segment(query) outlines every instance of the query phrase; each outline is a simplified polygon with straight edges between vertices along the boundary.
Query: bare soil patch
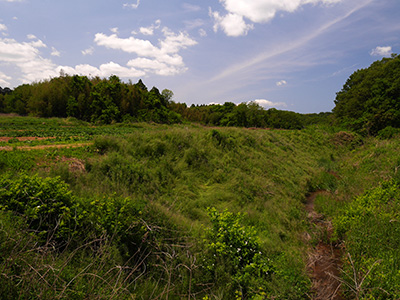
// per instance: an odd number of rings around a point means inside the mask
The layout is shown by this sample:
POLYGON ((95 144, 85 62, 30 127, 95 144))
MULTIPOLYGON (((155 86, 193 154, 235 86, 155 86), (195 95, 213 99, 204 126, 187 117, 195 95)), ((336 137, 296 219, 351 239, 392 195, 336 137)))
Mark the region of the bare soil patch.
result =
POLYGON ((321 194, 328 193, 325 191, 317 191, 307 197, 306 209, 309 221, 314 225, 314 231, 326 232, 326 238, 321 238, 318 242, 317 246, 310 250, 308 257, 308 267, 311 279, 312 279, 312 288, 313 294, 312 299, 319 300, 342 300, 343 298, 340 291, 341 283, 338 279, 340 275, 341 261, 340 259, 342 251, 339 245, 334 244, 330 242, 330 239, 332 231, 332 225, 330 221, 325 220, 323 216, 315 211, 314 204, 316 197, 321 194))
POLYGON ((86 170, 84 161, 76 158, 61 157, 56 160, 69 164, 68 165, 69 171, 73 173, 78 173, 85 172, 86 170))
POLYGON ((0 137, 0 142, 8 142, 10 140, 15 139, 19 141, 28 141, 43 140, 47 140, 54 139, 57 137, 0 137))
POLYGON ((75 144, 52 144, 48 145, 28 146, 20 146, 14 147, 8 146, 0 147, 0 151, 11 151, 15 149, 20 150, 28 150, 26 151, 33 150, 39 150, 51 148, 75 148, 88 146, 92 144, 93 143, 77 143, 75 144))

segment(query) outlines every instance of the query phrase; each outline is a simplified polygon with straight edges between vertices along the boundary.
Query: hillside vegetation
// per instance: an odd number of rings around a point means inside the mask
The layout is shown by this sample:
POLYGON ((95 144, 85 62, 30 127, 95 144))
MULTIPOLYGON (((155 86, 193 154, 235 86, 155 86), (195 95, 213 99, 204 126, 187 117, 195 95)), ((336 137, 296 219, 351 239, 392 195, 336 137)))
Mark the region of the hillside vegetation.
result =
POLYGON ((398 120, 400 93, 398 81, 399 56, 394 55, 353 74, 336 97, 334 113, 301 115, 293 112, 261 109, 256 103, 192 106, 171 102, 172 91, 153 88, 149 92, 142 82, 124 84, 115 76, 105 79, 63 75, 58 78, 10 89, 0 89, 0 111, 31 116, 0 115, 0 299, 312 299, 322 291, 316 291, 314 274, 310 274, 310 255, 319 243, 338 250, 341 260, 334 273, 340 283, 339 296, 345 299, 398 299, 400 295, 400 227, 399 200, 400 136, 398 120), (264 129, 268 127, 290 130, 264 129))
POLYGON ((375 135, 382 131, 382 134, 392 134, 399 131, 392 128, 400 128, 400 56, 393 54, 391 58, 383 58, 382 60, 374 62, 370 67, 358 70, 351 75, 337 95, 335 102, 334 114, 337 120, 347 127, 357 131, 365 135, 375 135))
MULTIPOLYGON (((195 126, 154 126, 143 124, 126 132, 126 128, 120 127, 124 135, 95 138, 93 145, 82 148, 66 148, 28 151, 18 150, 0 152, 0 159, 3 173, 1 185, 2 209, 2 251, 3 255, 1 285, 4 292, 22 294, 27 298, 41 290, 46 298, 113 296, 119 298, 136 296, 151 299, 158 297, 218 297, 228 299, 240 293, 247 298, 263 295, 284 298, 304 298, 310 287, 304 264, 305 246, 300 239, 305 229, 303 203, 311 180, 320 170, 321 161, 331 161, 333 148, 329 142, 329 135, 318 130, 290 131, 274 131, 227 128, 211 129, 195 126), (80 163, 81 168, 73 168, 74 164, 80 163)), ((75 130, 86 128, 76 124, 75 130)))

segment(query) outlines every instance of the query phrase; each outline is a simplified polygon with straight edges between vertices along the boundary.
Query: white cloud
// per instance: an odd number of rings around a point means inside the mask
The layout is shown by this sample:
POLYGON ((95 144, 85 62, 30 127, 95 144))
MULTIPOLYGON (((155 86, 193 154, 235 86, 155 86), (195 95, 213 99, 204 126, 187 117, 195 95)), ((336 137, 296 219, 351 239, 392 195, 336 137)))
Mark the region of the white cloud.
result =
POLYGON ((155 46, 149 40, 138 39, 134 37, 124 38, 120 38, 115 34, 109 35, 109 36, 102 33, 97 33, 94 40, 97 45, 116 50, 120 50, 137 55, 139 59, 133 59, 129 61, 128 66, 135 67, 140 67, 149 70, 153 70, 154 73, 161 75, 169 75, 181 73, 187 71, 182 58, 179 54, 178 56, 179 51, 186 48, 197 44, 198 43, 188 36, 188 34, 181 32, 177 34, 165 27, 161 30, 165 38, 159 41, 159 47, 155 46), (154 67, 150 67, 156 65, 161 68, 156 70, 154 67), (142 67, 144 63, 146 67, 142 67))
POLYGON ((161 24, 161 20, 156 20, 155 24, 150 25, 152 26, 146 27, 142 27, 138 30, 144 35, 153 35, 155 29, 159 29, 161 24))
MULTIPOLYGON (((21 78, 18 78, 23 82, 28 82, 37 81, 52 77, 57 77, 61 70, 70 75, 79 74, 89 76, 93 76, 108 77, 112 75, 116 75, 125 78, 140 77, 145 75, 145 71, 136 69, 132 66, 122 66, 114 62, 110 62, 100 65, 98 68, 87 64, 78 65, 74 67, 68 66, 58 66, 49 59, 43 58, 40 52, 40 48, 47 47, 43 42, 39 40, 30 42, 24 42, 20 43, 13 39, 0 39, 0 62, 4 62, 8 64, 16 66, 21 71, 21 78)), ((9 85, 11 78, 0 72, 0 84, 9 85)), ((55 55, 60 53, 53 47, 51 55, 55 55)))
POLYGON ((25 62, 30 60, 34 60, 39 56, 39 52, 38 48, 47 46, 40 41, 28 43, 24 42, 25 43, 19 43, 13 39, 0 39, 0 60, 2 61, 16 63, 25 62))
POLYGON ((123 4, 124 9, 125 8, 129 8, 136 9, 138 8, 140 4, 140 0, 137 0, 137 3, 136 4, 128 3, 123 4))
POLYGON ((210 8, 210 14, 214 20, 215 24, 214 25, 214 30, 216 33, 220 27, 224 31, 226 35, 236 37, 240 36, 247 35, 248 31, 254 28, 254 26, 245 23, 242 15, 235 14, 230 13, 222 17, 218 12, 212 12, 210 8))
POLYGON ((253 22, 258 23, 263 23, 271 20, 275 16, 278 11, 287 12, 293 12, 302 6, 308 4, 331 4, 340 2, 343 0, 220 0, 220 1, 228 12, 239 15, 245 17, 253 22))
POLYGON ((94 52, 94 48, 92 47, 89 48, 81 51, 82 54, 86 56, 87 55, 92 55, 94 52))
POLYGON ((227 12, 226 16, 222 16, 219 12, 211 12, 210 8, 210 14, 215 23, 214 28, 215 32, 218 28, 222 28, 225 33, 229 36, 237 36, 246 35, 248 31, 254 28, 253 25, 246 24, 244 17, 254 23, 265 23, 274 18, 279 11, 284 12, 294 12, 302 6, 308 4, 323 4, 327 5, 340 2, 343 0, 218 0, 222 4, 227 12))
POLYGON ((373 56, 383 56, 383 57, 387 56, 391 56, 392 52, 392 47, 390 46, 379 46, 372 50, 371 49, 370 55, 373 56))
POLYGON ((203 29, 199 29, 199 31, 198 31, 200 36, 202 37, 206 37, 207 36, 207 32, 203 29))
MULTIPOLYGON (((180 51, 198 43, 185 32, 180 32, 176 33, 165 27, 160 32, 161 36, 157 45, 145 39, 139 39, 132 36, 128 38, 120 38, 117 33, 117 28, 113 29, 114 33, 109 35, 101 33, 96 34, 94 40, 97 45, 105 47, 109 49, 120 50, 134 55, 126 64, 122 64, 111 61, 97 66, 93 66, 88 64, 84 64, 73 66, 60 66, 56 64, 49 58, 43 57, 42 48, 48 48, 47 45, 33 34, 27 35, 27 41, 19 43, 16 39, 0 38, 0 62, 19 69, 19 75, 11 79, 14 81, 31 82, 59 76, 61 70, 70 75, 77 74, 89 76, 94 76, 107 77, 111 75, 115 75, 125 78, 135 78, 144 76, 149 73, 165 76, 179 74, 187 70, 182 58, 179 54, 180 51)), ((9 85, 11 78, 0 72, 0 83, 9 85)), ((48 47, 52 50, 46 54, 50 57, 53 56, 60 56, 60 52, 54 47, 48 47)), ((82 55, 91 55, 94 51, 94 47, 82 51, 82 55)), ((156 30, 160 27, 161 21, 157 20, 153 26, 156 30)))
POLYGON ((48 59, 41 57, 39 48, 48 47, 40 40, 28 43, 26 42, 20 43, 13 39, 0 39, 0 61, 14 65, 19 68, 22 74, 20 79, 25 82, 30 82, 48 77, 58 75, 55 71, 56 65, 48 59))
POLYGON ((116 75, 123 78, 136 77, 144 76, 146 74, 142 71, 131 68, 124 67, 118 64, 113 62, 108 62, 110 63, 102 64, 99 68, 86 64, 78 65, 74 67, 64 66, 58 66, 56 70, 58 74, 62 69, 66 73, 71 75, 73 74, 77 74, 85 76, 91 76, 108 77, 112 75, 116 75))
POLYGON ((0 73, 0 86, 9 86, 10 84, 9 80, 13 79, 12 78, 1 72, 0 73))
POLYGON ((161 62, 156 59, 138 58, 130 60, 127 64, 127 66, 134 68, 141 69, 145 72, 148 73, 154 73, 158 75, 165 76, 169 76, 178 74, 186 70, 185 68, 181 68, 174 66, 169 65, 161 62))
POLYGON ((115 28, 110 28, 110 31, 116 34, 118 34, 118 27, 113 27, 115 28))
POLYGON ((257 104, 265 108, 278 107, 287 107, 287 104, 283 102, 273 102, 268 100, 262 99, 257 99, 253 101, 249 101, 248 104, 252 102, 257 104))
POLYGON ((3 24, 0 23, 0 31, 7 31, 7 26, 3 24))
POLYGON ((276 82, 276 85, 279 86, 283 86, 287 84, 288 83, 284 80, 283 80, 276 82))
POLYGON ((194 19, 192 20, 186 20, 184 21, 185 25, 185 28, 188 30, 190 30, 201 27, 205 25, 205 21, 202 19, 194 19))
POLYGON ((55 56, 60 57, 61 54, 60 53, 56 48, 52 47, 52 49, 51 56, 55 56))

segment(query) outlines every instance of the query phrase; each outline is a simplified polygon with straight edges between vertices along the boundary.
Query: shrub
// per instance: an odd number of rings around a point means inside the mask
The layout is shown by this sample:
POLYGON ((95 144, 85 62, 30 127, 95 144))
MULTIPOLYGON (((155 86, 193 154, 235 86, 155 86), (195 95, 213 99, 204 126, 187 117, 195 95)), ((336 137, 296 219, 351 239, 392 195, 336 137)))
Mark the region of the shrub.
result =
POLYGON ((400 295, 400 275, 398 266, 400 265, 400 224, 399 212, 400 208, 400 194, 399 187, 395 182, 384 182, 378 187, 372 189, 357 198, 347 206, 339 216, 334 219, 334 226, 338 237, 345 238, 345 244, 348 256, 344 263, 344 279, 348 288, 348 293, 353 293, 358 299, 362 297, 370 299, 398 299, 400 295))
POLYGON ((390 126, 388 126, 378 132, 378 137, 382 139, 389 139, 395 136, 400 134, 400 128, 394 128, 390 126))
POLYGON ((254 228, 241 226, 240 223, 244 215, 240 214, 236 215, 227 211, 220 213, 214 208, 209 208, 208 212, 211 222, 211 228, 208 229, 205 244, 207 255, 205 262, 205 267, 211 274, 213 280, 220 284, 231 285, 231 292, 238 291, 245 296, 252 294, 255 295, 262 287, 264 282, 271 279, 271 276, 274 272, 272 261, 264 256, 261 251, 261 247, 254 228))
POLYGON ((11 211, 24 217, 30 229, 38 233, 42 236, 52 233, 56 230, 56 237, 66 237, 72 234, 77 221, 74 217, 76 208, 75 200, 65 183, 61 181, 59 177, 53 178, 42 178, 36 175, 30 176, 26 175, 22 175, 15 179, 11 179, 8 175, 0 179, 0 209, 3 210, 11 211))

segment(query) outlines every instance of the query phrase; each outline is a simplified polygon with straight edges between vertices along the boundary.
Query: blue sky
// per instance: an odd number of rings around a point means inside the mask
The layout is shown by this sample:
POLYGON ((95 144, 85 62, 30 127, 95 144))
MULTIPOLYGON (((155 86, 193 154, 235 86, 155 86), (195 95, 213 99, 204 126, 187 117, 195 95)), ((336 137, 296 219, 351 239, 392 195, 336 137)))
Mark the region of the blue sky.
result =
POLYGON ((136 82, 141 78, 148 87, 156 86, 161 90, 168 88, 174 92, 174 101, 195 104, 223 103, 227 101, 238 103, 256 101, 266 108, 274 107, 303 113, 331 111, 334 106, 335 93, 341 89, 346 80, 355 70, 368 67, 372 62, 400 51, 400 0, 192 0, 77 0, 62 1, 52 0, 0 0, 0 87, 15 87, 23 83, 29 83, 58 76, 61 70, 70 75, 76 74, 105 77, 117 75, 124 81, 136 82))

